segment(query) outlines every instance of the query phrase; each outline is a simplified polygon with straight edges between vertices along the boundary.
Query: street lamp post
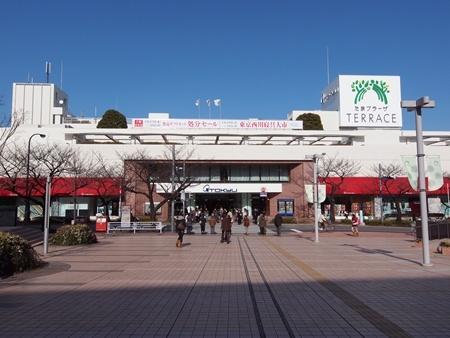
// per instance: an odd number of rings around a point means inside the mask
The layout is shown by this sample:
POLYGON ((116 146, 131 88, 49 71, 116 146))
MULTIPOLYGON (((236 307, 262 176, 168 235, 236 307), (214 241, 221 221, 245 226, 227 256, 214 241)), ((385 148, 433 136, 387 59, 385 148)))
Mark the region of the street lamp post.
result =
POLYGON ((306 158, 313 159, 314 163, 313 172, 313 197, 314 219, 315 242, 317 243, 319 242, 318 211, 318 199, 319 201, 318 194, 318 160, 324 156, 325 156, 325 152, 321 154, 307 155, 306 158))
POLYGON ((383 204, 382 185, 382 166, 380 162, 379 165, 379 187, 380 201, 381 207, 380 205, 381 211, 380 215, 381 223, 383 223, 384 217, 383 213, 384 209, 383 204))
POLYGON ((38 135, 42 138, 43 138, 47 135, 44 134, 36 133, 30 136, 28 140, 27 155, 26 176, 26 187, 25 191, 26 195, 25 208, 25 221, 29 222, 30 220, 30 202, 29 197, 30 199, 29 182, 30 161, 31 143, 31 141, 34 136, 38 136, 38 135))
POLYGON ((427 202, 425 182, 425 173, 423 141, 422 118, 422 108, 435 108, 435 101, 426 96, 420 98, 416 101, 410 100, 401 101, 401 107, 407 109, 407 111, 415 111, 416 133, 417 152, 418 174, 420 201, 421 222, 422 232, 423 266, 431 266, 429 250, 428 216, 427 207, 427 202))

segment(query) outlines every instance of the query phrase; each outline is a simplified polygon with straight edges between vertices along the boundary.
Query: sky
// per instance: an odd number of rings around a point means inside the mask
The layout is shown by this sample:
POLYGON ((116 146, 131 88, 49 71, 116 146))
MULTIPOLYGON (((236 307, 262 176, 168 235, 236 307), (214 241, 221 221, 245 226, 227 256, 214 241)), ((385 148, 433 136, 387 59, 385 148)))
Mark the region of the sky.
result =
MULTIPOLYGON (((169 112, 172 118, 209 118, 205 99, 222 99, 221 117, 233 119, 285 119, 288 112, 295 110, 320 109, 320 92, 327 84, 327 47, 329 52, 330 80, 339 75, 401 75, 402 99, 415 99, 427 95, 436 101, 436 108, 425 110, 423 120, 424 130, 450 130, 450 1, 444 0, 310 1, 216 0, 106 1, 83 0, 3 1, 0 10, 0 117, 11 113, 12 82, 45 82, 45 61, 52 62, 51 82, 61 85, 61 63, 63 67, 62 89, 68 94, 71 114, 78 116, 100 116, 107 109, 116 108, 128 117, 146 117, 149 112, 169 112), (194 103, 199 97, 201 102, 199 115, 194 103)), ((414 114, 403 112, 403 129, 414 129, 414 114)), ((211 118, 220 118, 218 109, 212 109, 211 118)))

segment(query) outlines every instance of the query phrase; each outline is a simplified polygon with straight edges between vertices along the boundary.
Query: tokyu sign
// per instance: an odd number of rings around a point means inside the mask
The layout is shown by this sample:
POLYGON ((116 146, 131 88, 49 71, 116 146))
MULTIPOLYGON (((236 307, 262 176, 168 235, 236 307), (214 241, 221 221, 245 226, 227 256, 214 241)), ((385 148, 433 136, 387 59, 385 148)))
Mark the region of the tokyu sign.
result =
POLYGON ((329 110, 339 110, 340 114, 340 127, 402 127, 402 119, 400 81, 400 77, 396 76, 352 76, 342 75, 326 89, 322 95, 322 104, 324 109, 329 110), (337 94, 338 98, 336 100, 330 93, 337 94))

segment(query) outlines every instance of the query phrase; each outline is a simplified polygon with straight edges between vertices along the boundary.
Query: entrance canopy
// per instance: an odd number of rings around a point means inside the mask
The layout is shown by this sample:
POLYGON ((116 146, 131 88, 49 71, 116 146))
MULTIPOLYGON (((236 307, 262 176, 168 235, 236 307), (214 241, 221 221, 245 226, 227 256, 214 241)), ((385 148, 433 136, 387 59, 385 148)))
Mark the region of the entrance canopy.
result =
POLYGON ((323 131, 283 130, 273 130, 269 131, 251 130, 240 131, 231 129, 226 131, 222 130, 187 130, 183 131, 175 130, 153 130, 149 132, 139 129, 126 129, 122 130, 114 129, 96 129, 83 132, 66 130, 66 139, 71 139, 80 144, 183 144, 206 145, 279 145, 285 146, 292 145, 352 145, 354 141, 364 142, 364 136, 350 133, 346 134, 334 134, 323 131))

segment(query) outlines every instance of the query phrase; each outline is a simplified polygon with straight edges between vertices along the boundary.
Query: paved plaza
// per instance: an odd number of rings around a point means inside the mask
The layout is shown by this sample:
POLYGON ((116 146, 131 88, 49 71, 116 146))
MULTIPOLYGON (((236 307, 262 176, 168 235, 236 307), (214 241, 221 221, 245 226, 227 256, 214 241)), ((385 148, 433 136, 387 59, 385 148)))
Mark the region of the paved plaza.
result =
MULTIPOLYGON (((305 232, 302 237, 286 232, 280 238, 272 234, 258 236, 252 224, 252 233, 245 237, 236 227, 230 244, 220 243, 220 235, 185 235, 184 248, 175 248, 176 235, 168 233, 100 235, 97 245, 73 247, 51 247, 45 268, 0 281, 0 337, 23 336, 117 336, 198 337, 283 337, 318 336, 322 337, 429 336, 450 336, 450 258, 432 253, 432 267, 421 267, 421 248, 415 244, 411 235, 404 233, 362 233, 360 237, 353 237, 344 232, 322 233, 318 244, 313 242, 313 233, 305 232)), ((437 244, 433 241, 431 245, 434 252, 437 244)))

